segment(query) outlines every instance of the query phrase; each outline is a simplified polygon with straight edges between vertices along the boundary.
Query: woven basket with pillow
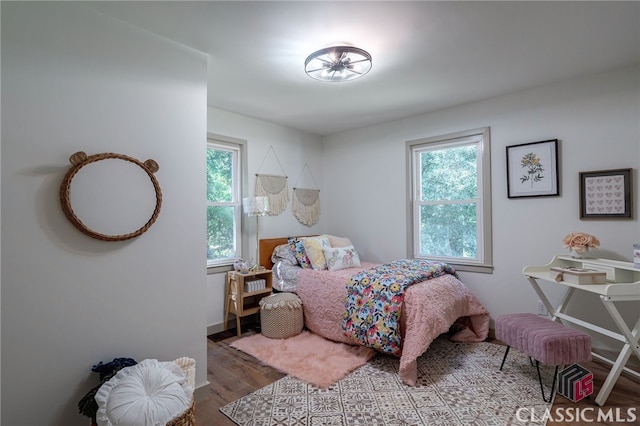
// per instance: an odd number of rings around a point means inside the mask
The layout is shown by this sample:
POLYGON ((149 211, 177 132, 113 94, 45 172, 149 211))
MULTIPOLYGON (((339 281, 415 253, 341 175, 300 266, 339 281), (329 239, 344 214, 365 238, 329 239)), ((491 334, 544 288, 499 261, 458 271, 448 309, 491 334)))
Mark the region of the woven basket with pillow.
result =
POLYGON ((193 395, 195 380, 195 359, 184 357, 169 362, 160 362, 154 359, 147 359, 133 366, 124 368, 108 381, 102 385, 96 394, 95 399, 98 404, 98 410, 96 418, 97 426, 195 426, 195 403, 193 395))

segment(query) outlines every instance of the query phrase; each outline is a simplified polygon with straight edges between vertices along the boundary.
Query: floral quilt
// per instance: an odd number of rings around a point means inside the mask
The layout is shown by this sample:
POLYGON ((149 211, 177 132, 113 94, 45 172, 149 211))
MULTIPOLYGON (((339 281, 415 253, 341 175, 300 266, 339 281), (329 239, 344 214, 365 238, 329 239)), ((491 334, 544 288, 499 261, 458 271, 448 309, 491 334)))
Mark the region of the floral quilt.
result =
POLYGON ((343 320, 343 328, 347 337, 356 343, 373 348, 384 353, 400 356, 401 350, 400 315, 405 291, 410 285, 447 274, 457 277, 455 269, 447 263, 408 259, 401 259, 366 270, 360 272, 352 276, 347 285, 347 293, 344 305, 345 309, 343 320))

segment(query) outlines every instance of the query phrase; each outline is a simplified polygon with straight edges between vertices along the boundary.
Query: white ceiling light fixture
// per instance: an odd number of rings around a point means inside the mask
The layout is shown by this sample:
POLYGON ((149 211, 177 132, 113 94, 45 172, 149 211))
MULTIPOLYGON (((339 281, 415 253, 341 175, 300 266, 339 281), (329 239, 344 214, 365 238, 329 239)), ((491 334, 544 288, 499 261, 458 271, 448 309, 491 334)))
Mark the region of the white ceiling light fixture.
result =
POLYGON ((372 68, 372 59, 370 54, 366 51, 362 49, 350 46, 334 46, 318 50, 307 57, 305 61, 305 73, 316 80, 334 82, 353 80, 366 74, 372 68))

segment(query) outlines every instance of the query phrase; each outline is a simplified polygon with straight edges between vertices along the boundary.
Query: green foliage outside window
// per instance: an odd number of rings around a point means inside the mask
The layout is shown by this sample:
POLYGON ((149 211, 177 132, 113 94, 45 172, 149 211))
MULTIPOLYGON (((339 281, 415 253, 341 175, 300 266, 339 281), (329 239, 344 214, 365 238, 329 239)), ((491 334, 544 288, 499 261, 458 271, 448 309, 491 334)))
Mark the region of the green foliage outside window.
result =
POLYGON ((232 151, 218 150, 211 148, 207 149, 207 200, 214 202, 232 201, 233 176, 232 172, 233 162, 233 155, 232 151))
POLYGON ((420 218, 420 251, 422 255, 432 256, 476 258, 478 246, 477 237, 477 160, 476 145, 467 145, 422 152, 420 156, 421 195, 420 218))
POLYGON ((214 260, 234 257, 236 253, 235 224, 235 207, 231 204, 235 201, 233 192, 234 186, 233 178, 234 174, 234 152, 226 150, 209 148, 207 153, 207 260, 214 260))

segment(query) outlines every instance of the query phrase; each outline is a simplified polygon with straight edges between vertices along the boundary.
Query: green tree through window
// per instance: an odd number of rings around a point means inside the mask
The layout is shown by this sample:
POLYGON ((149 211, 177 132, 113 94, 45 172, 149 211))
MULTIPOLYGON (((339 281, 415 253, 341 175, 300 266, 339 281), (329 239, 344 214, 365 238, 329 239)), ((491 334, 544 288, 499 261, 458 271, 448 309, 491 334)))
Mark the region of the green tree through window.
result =
POLYGON ((239 193, 239 152, 238 148, 223 146, 209 143, 207 151, 207 257, 208 263, 220 263, 221 261, 234 259, 237 255, 239 241, 238 237, 240 212, 239 193))
POLYGON ((488 270, 491 265, 491 229, 489 128, 406 142, 408 163, 411 170, 409 181, 410 192, 410 257, 444 261, 453 264, 459 269, 466 264, 468 270, 488 270))
POLYGON ((477 254, 476 217, 477 183, 476 148, 472 145, 420 152, 421 181, 420 185, 421 203, 420 210, 420 252, 439 256, 475 258, 477 254))

